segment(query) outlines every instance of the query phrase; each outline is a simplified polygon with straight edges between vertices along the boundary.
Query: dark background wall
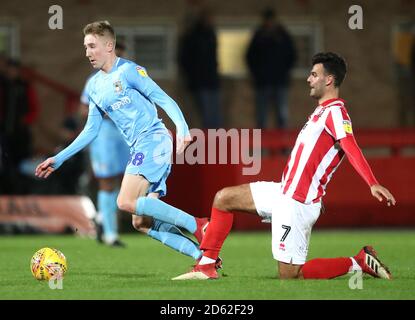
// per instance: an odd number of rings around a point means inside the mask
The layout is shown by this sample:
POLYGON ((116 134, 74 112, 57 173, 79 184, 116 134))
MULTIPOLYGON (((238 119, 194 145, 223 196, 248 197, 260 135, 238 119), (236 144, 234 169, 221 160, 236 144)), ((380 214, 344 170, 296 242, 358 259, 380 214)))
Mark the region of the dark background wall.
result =
MULTIPOLYGON (((288 1, 240 0, 218 1, 205 1, 213 10, 217 23, 240 19, 257 21, 259 11, 266 5, 276 8, 279 15, 284 21, 311 19, 319 24, 322 30, 322 49, 340 52, 349 62, 349 71, 341 93, 348 103, 355 127, 391 127, 398 126, 400 108, 398 96, 400 83, 396 81, 393 52, 393 29, 400 21, 409 20, 414 16, 415 2, 410 0, 394 1, 346 1, 306 0, 288 1), (354 4, 362 5, 364 16, 364 30, 351 30, 348 26, 348 8, 354 4)), ((179 34, 181 29, 183 18, 192 1, 174 0, 113 1, 102 0, 38 1, 21 0, 17 1, 3 0, 0 9, 0 22, 11 23, 18 28, 20 58, 23 63, 32 67, 53 80, 59 81, 77 91, 81 91, 86 77, 91 71, 88 61, 84 58, 82 27, 91 21, 105 19, 117 25, 130 25, 136 22, 151 21, 169 21, 175 25, 179 34), (49 30, 48 25, 48 7, 57 3, 63 7, 64 21, 63 30, 49 30)), ((235 79, 223 78, 225 109, 229 127, 254 127, 254 107, 253 94, 249 77, 235 79)), ((49 90, 39 88, 42 106, 42 112, 35 127, 36 144, 53 147, 48 138, 60 121, 49 120, 63 118, 63 108, 62 97, 49 90)), ((290 117, 289 126, 295 128, 302 125, 305 118, 313 108, 314 103, 308 96, 308 88, 304 78, 297 78, 292 81, 290 93, 290 117)), ((196 116, 191 102, 180 80, 180 74, 176 72, 172 78, 157 80, 160 84, 181 106, 192 127, 201 124, 196 116)))

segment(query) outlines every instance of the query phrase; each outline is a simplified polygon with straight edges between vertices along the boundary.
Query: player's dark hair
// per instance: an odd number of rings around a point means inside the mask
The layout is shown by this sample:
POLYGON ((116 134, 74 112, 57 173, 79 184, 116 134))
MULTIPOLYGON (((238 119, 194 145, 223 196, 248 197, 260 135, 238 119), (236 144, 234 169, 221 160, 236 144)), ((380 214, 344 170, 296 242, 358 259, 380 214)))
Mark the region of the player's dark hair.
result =
POLYGON ((326 73, 334 76, 335 80, 334 83, 335 87, 339 87, 343 81, 345 77, 347 70, 347 65, 345 59, 339 55, 335 53, 331 52, 322 52, 315 54, 312 58, 312 66, 321 63, 324 68, 326 73))
POLYGON ((115 44, 115 42, 116 38, 114 29, 113 28, 108 21, 97 21, 89 24, 84 27, 83 32, 84 36, 90 34, 96 35, 103 36, 109 35, 112 39, 113 38, 115 44))

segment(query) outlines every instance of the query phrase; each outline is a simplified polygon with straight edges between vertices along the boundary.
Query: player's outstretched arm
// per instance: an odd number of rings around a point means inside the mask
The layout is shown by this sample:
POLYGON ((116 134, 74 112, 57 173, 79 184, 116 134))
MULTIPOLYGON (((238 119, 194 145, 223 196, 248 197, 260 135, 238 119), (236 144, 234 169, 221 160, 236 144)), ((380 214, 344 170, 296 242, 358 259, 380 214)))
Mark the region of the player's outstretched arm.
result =
POLYGON ((50 174, 56 170, 68 159, 81 150, 91 142, 93 141, 98 134, 102 121, 102 116, 98 110, 93 105, 90 109, 90 111, 87 122, 84 128, 75 140, 68 146, 56 155, 53 157, 47 159, 36 167, 35 171, 35 175, 41 178, 47 178, 50 174))
POLYGON ((396 201, 394 197, 390 192, 390 191, 381 185, 379 184, 375 184, 377 185, 372 185, 370 189, 373 196, 376 198, 381 202, 383 201, 383 198, 385 198, 388 206, 395 205, 396 203, 396 201))
POLYGON ((40 178, 46 178, 55 171, 55 168, 53 168, 53 163, 54 165, 55 161, 53 157, 50 157, 38 165, 35 170, 35 175, 40 178))
POLYGON ((340 144, 342 148, 346 154, 350 162, 354 168, 370 187, 371 192, 374 197, 381 201, 385 198, 388 206, 395 205, 396 201, 392 194, 386 188, 379 184, 374 175, 369 165, 357 143, 354 136, 350 135, 340 140, 340 144))

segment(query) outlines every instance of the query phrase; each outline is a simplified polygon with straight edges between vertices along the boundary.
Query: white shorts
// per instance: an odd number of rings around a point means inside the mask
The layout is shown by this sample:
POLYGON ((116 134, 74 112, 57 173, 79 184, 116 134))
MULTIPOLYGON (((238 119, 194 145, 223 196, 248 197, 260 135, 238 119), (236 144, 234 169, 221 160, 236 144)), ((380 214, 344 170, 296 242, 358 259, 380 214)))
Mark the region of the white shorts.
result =
POLYGON ((282 194, 281 189, 281 184, 274 182, 256 182, 250 184, 251 193, 258 213, 265 220, 272 220, 272 251, 274 259, 283 262, 297 265, 301 265, 305 263, 307 256, 311 231, 320 214, 321 207, 321 203, 308 204, 304 204, 282 194))

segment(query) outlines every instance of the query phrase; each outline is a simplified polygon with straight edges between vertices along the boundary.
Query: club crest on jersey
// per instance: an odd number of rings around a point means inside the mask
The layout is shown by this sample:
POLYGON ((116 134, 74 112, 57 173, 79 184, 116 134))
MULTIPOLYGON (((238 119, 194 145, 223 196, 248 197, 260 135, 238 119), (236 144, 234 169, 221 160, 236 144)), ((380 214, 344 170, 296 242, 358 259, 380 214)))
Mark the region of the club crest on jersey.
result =
POLYGON ((114 87, 116 93, 121 93, 123 89, 122 86, 122 84, 120 80, 117 81, 113 83, 114 87))
POLYGON ((352 128, 351 121, 347 120, 343 120, 343 127, 346 133, 350 134, 354 133, 352 131, 352 128))
POLYGON ((136 69, 141 76, 145 77, 149 76, 148 75, 145 69, 139 66, 137 66, 136 69))

